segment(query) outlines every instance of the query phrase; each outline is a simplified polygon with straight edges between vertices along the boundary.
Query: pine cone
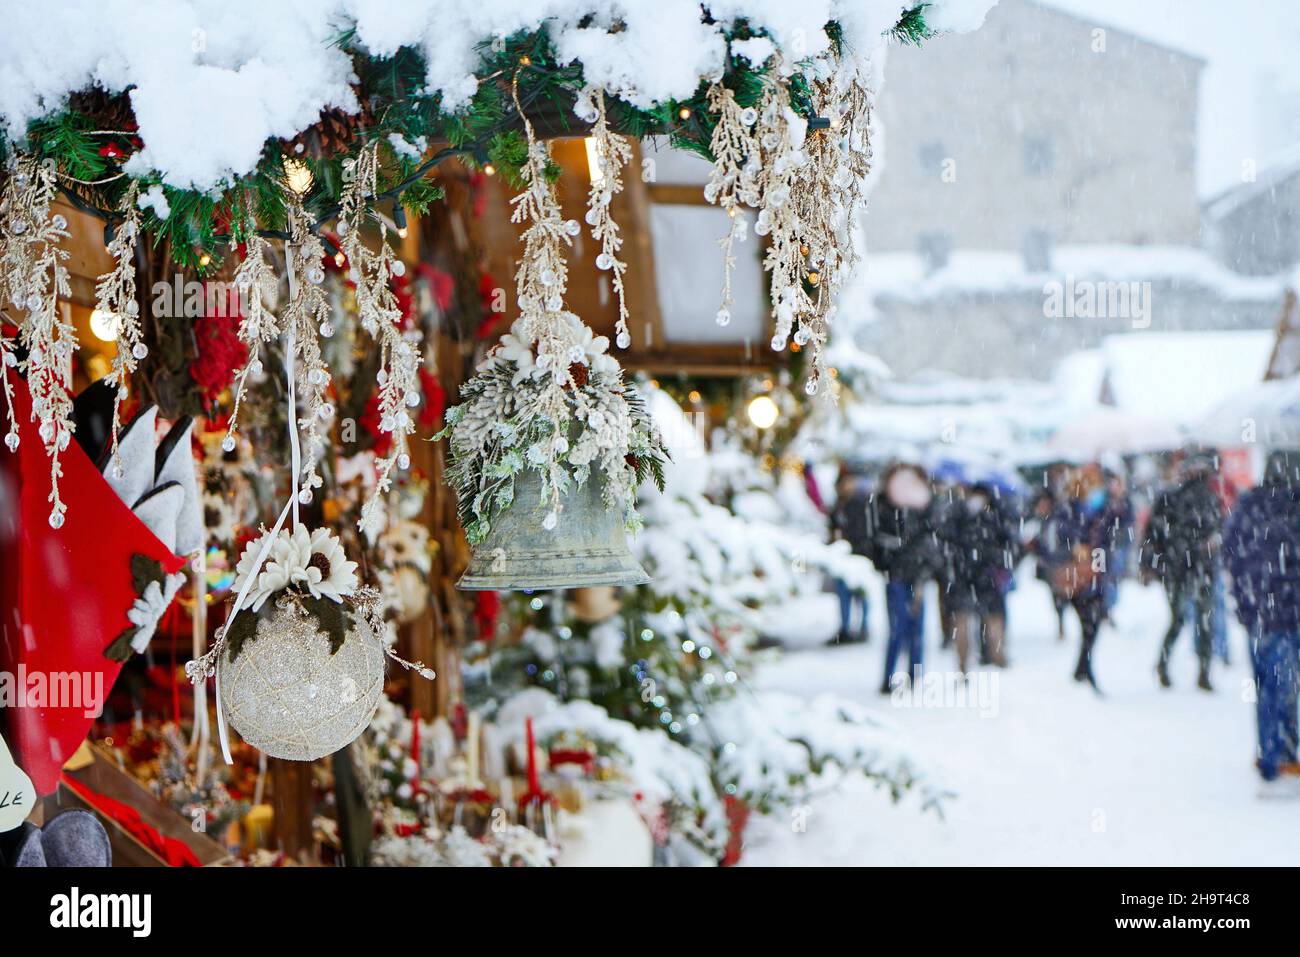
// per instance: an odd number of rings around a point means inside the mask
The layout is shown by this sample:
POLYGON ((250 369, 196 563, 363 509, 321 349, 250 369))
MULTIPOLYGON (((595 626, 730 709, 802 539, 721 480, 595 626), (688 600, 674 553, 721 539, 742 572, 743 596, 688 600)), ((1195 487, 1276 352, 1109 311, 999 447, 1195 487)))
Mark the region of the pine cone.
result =
POLYGON ((589 374, 587 366, 581 363, 576 362, 569 365, 569 372, 573 383, 576 388, 582 388, 588 383, 589 374))
POLYGON ((359 87, 354 86, 353 90, 361 104, 360 112, 350 114, 340 108, 333 107, 322 110, 318 121, 291 140, 285 141, 285 151, 294 156, 306 155, 316 160, 324 160, 348 151, 360 131, 373 124, 374 118, 369 102, 363 98, 359 87))
POLYGON ((112 94, 98 88, 72 94, 69 99, 69 110, 93 118, 96 129, 115 130, 133 134, 137 127, 128 94, 124 92, 112 94))

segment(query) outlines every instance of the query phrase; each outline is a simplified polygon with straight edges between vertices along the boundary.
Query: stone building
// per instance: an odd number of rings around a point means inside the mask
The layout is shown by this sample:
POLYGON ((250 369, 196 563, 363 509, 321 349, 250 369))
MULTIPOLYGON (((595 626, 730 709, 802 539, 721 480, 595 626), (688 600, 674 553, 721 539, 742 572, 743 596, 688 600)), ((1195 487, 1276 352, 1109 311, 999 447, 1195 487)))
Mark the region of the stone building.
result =
POLYGON ((923 50, 891 49, 878 102, 882 166, 864 226, 868 256, 863 286, 844 318, 857 345, 880 356, 899 375, 930 368, 975 376, 1048 377, 1063 354, 1119 332, 1269 328, 1276 322, 1283 287, 1273 278, 1239 276, 1207 253, 1196 186, 1196 124, 1201 59, 1114 28, 1026 0, 1000 0, 978 32, 929 40, 923 50), (1057 289, 1091 297, 1091 308, 1062 308, 1057 289), (1128 307, 1114 310, 1120 292, 1128 307))

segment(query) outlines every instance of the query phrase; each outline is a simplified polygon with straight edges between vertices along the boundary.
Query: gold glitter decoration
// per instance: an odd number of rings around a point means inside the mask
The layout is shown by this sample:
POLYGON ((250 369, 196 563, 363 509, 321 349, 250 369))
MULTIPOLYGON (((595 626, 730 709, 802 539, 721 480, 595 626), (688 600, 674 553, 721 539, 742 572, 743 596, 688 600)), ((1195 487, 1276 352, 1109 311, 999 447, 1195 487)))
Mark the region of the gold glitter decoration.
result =
POLYGON ((221 698, 231 726, 249 743, 269 756, 289 760, 312 761, 331 754, 352 742, 370 723, 382 694, 384 675, 384 647, 365 614, 353 614, 353 625, 339 650, 331 655, 329 638, 319 623, 290 600, 283 600, 273 613, 258 622, 256 636, 244 643, 233 663, 227 650, 219 659, 221 698))

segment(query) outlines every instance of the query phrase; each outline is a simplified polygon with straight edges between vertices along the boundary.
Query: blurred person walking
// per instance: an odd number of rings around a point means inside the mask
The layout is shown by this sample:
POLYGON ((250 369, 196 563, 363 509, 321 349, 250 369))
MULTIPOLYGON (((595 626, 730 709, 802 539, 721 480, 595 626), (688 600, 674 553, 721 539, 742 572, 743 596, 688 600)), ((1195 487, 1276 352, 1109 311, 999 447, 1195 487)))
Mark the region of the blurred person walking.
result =
POLYGON ((898 661, 905 649, 908 656, 908 673, 914 681, 919 679, 923 662, 923 589, 926 582, 936 576, 942 560, 935 531, 933 494, 926 473, 918 466, 906 463, 896 463, 885 470, 868 509, 867 555, 886 579, 886 600, 889 628, 881 693, 889 694, 896 678, 898 661))
MULTIPOLYGON (((842 467, 836 482, 836 501, 830 515, 831 541, 846 540, 855 555, 869 556, 870 546, 868 539, 868 509, 870 505, 870 495, 864 479, 847 468, 842 467)), ((837 577, 834 582, 840 609, 840 625, 838 633, 829 643, 834 644, 865 643, 869 638, 869 600, 865 591, 837 577)))
POLYGON ((1014 527, 1009 524, 992 487, 977 483, 948 510, 940 529, 940 538, 946 557, 940 590, 952 615, 959 670, 967 674, 972 637, 980 642, 980 663, 1005 667, 1006 595, 1012 570, 1018 557, 1019 543, 1014 527))
POLYGON ((1300 450, 1277 450, 1269 456, 1262 486, 1244 493, 1227 522, 1223 537, 1223 554, 1231 577, 1238 618, 1249 633, 1255 677, 1258 742, 1257 766, 1262 779, 1260 796, 1300 798, 1300 759, 1297 754, 1300 688, 1300 450))
POLYGON ((1180 481, 1175 487, 1157 496, 1143 543, 1141 557, 1142 578, 1145 584, 1157 577, 1162 581, 1170 609, 1170 623, 1163 640, 1156 668, 1159 683, 1166 688, 1172 687, 1168 667, 1170 653, 1191 612, 1195 652, 1199 663, 1198 688, 1213 691, 1209 675, 1213 633, 1214 579, 1218 572, 1222 519, 1219 499, 1211 483, 1214 473, 1213 460, 1204 454, 1186 458, 1180 470, 1180 481))
POLYGON ((1088 683, 1096 692, 1101 693, 1094 674, 1092 656, 1100 626, 1106 611, 1106 590, 1113 560, 1114 544, 1105 508, 1105 492, 1098 469, 1093 466, 1074 469, 1066 498, 1054 508, 1047 522, 1040 551, 1047 557, 1053 595, 1075 609, 1081 628, 1080 651, 1074 675, 1075 681, 1088 683))

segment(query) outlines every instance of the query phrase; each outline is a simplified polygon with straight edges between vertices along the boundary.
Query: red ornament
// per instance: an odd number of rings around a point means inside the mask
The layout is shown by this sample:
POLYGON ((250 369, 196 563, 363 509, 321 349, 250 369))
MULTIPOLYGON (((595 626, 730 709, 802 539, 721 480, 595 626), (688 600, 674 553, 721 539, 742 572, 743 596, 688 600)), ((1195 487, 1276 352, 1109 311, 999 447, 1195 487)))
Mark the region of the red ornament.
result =
MULTIPOLYGON (((81 689, 74 702, 48 695, 43 706, 5 708, 5 733, 19 765, 28 773, 40 795, 54 791, 63 764, 84 740, 122 665, 105 657, 104 650, 130 623, 126 617, 136 598, 130 564, 136 553, 157 560, 169 575, 182 569, 185 559, 172 554, 116 494, 77 443, 71 443, 61 456, 60 494, 67 507, 64 524, 58 531, 49 526, 50 462, 30 425, 14 454, 0 454, 0 481, 17 508, 6 507, 5 535, 0 536, 0 606, 8 610, 0 630, 0 669, 11 674, 58 676, 81 689)), ((31 422, 31 401, 24 381, 14 376, 14 411, 20 422, 31 422)))

